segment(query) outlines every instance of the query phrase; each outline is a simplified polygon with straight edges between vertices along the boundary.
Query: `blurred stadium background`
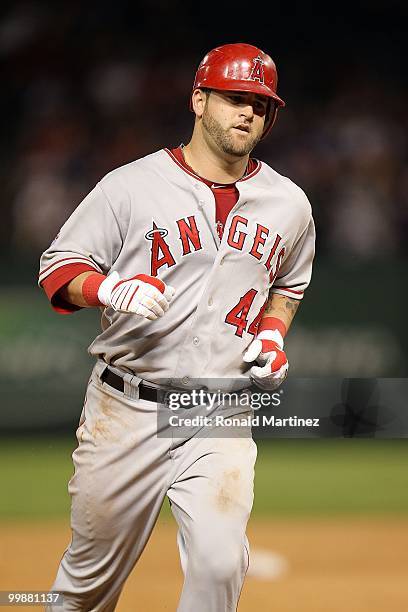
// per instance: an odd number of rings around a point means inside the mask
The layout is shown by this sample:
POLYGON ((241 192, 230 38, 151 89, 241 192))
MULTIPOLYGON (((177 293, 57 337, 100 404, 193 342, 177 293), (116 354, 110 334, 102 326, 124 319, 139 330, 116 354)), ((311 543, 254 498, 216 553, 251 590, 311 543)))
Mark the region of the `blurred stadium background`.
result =
MULTIPOLYGON (((408 4, 398 0, 344 3, 331 7, 318 3, 231 4, 167 2, 163 0, 52 3, 17 0, 3 3, 0 12, 0 59, 2 71, 0 166, 1 185, 0 264, 0 463, 1 487, 0 588, 47 588, 66 540, 59 541, 44 582, 37 584, 28 565, 24 575, 18 569, 25 543, 32 535, 30 521, 35 519, 40 540, 61 523, 68 525, 69 500, 65 491, 71 468, 69 454, 75 444, 74 433, 91 364, 85 349, 98 330, 98 313, 89 311, 64 318, 53 313, 36 284, 38 260, 69 214, 102 176, 115 167, 163 147, 174 146, 189 139, 193 118, 187 106, 195 69, 207 49, 228 42, 249 41, 271 54, 278 66, 280 94, 287 103, 270 137, 254 153, 304 188, 313 206, 318 238, 314 276, 288 342, 292 376, 407 377, 408 362, 408 327, 406 323, 405 289, 408 249, 408 98, 405 44, 408 4), (12 550, 20 550, 20 561, 9 561, 12 550)), ((401 574, 408 569, 408 557, 401 552, 407 537, 407 444, 403 441, 298 441, 263 442, 259 452, 255 518, 271 526, 278 540, 283 520, 299 521, 316 520, 319 526, 336 516, 347 522, 358 515, 368 530, 368 542, 381 541, 380 530, 385 529, 384 549, 393 548, 401 574), (381 526, 369 527, 374 516, 386 521, 381 526), (402 525, 393 542, 392 526, 402 525)), ((408 597, 397 586, 398 570, 391 564, 385 579, 376 566, 370 576, 373 595, 358 599, 359 584, 349 583, 349 574, 324 575, 324 552, 315 579, 330 583, 340 603, 338 608, 300 589, 301 596, 314 602, 303 610, 407 611, 408 597), (348 602, 338 594, 346 584, 352 584, 348 602)), ((244 597, 242 609, 275 610, 263 599, 252 605, 244 597)), ((330 530, 325 536, 327 563, 337 555, 328 545, 330 530)), ((303 608, 283 599, 279 612, 303 608)), ((294 558, 299 548, 306 536, 299 535, 294 544, 294 558)), ((294 590, 289 573, 284 592, 294 590)), ((349 561, 357 557, 350 541, 349 561)))

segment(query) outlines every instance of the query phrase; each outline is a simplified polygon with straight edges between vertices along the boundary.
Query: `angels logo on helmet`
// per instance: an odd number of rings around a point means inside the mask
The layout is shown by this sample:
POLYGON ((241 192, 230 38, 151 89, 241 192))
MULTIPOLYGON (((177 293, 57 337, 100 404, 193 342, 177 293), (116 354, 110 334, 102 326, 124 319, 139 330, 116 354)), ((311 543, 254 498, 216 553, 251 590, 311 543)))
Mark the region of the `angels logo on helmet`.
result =
POLYGON ((248 80, 252 80, 260 82, 262 84, 264 84, 264 62, 262 58, 261 58, 259 54, 253 61, 254 64, 251 73, 248 80))

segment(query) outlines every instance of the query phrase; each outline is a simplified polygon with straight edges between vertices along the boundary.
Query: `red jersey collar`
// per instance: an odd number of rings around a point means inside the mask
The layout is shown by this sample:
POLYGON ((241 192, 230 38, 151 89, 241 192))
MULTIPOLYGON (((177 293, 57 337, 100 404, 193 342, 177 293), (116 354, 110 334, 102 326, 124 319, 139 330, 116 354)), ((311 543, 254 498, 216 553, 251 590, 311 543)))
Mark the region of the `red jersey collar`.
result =
MULTIPOLYGON (((226 184, 213 182, 206 179, 196 174, 192 168, 186 163, 182 150, 182 144, 179 147, 171 149, 165 148, 166 152, 175 163, 187 173, 197 179, 204 183, 211 188, 212 187, 228 187, 235 188, 235 182, 226 184)), ((259 172, 261 166, 261 162, 251 157, 248 162, 246 173, 243 177, 236 182, 244 181, 247 180, 259 172)))

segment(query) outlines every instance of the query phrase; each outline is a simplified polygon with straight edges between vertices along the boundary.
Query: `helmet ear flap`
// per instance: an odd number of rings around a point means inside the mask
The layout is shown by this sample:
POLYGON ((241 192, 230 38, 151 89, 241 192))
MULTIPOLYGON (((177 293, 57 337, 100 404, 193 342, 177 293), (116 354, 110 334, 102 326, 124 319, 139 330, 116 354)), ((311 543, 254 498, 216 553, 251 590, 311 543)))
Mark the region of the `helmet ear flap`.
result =
POLYGON ((268 103, 264 128, 261 139, 265 138, 271 130, 276 120, 279 106, 275 100, 270 99, 268 103))

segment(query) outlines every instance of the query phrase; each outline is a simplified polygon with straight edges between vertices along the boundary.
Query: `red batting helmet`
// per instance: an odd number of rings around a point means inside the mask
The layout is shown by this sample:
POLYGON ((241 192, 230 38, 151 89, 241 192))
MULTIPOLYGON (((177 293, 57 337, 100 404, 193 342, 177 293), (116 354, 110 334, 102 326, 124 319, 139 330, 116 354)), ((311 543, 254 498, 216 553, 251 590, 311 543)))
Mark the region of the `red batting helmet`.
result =
MULTIPOLYGON (((285 106, 284 101, 276 94, 277 84, 277 73, 275 64, 271 57, 255 46, 241 43, 223 45, 212 50, 202 59, 197 71, 193 87, 193 91, 198 88, 206 88, 218 90, 241 91, 254 93, 266 96, 271 99, 265 122, 262 138, 268 134, 275 121, 278 108, 285 106)), ((192 103, 190 97, 190 110, 192 110, 192 103)))

